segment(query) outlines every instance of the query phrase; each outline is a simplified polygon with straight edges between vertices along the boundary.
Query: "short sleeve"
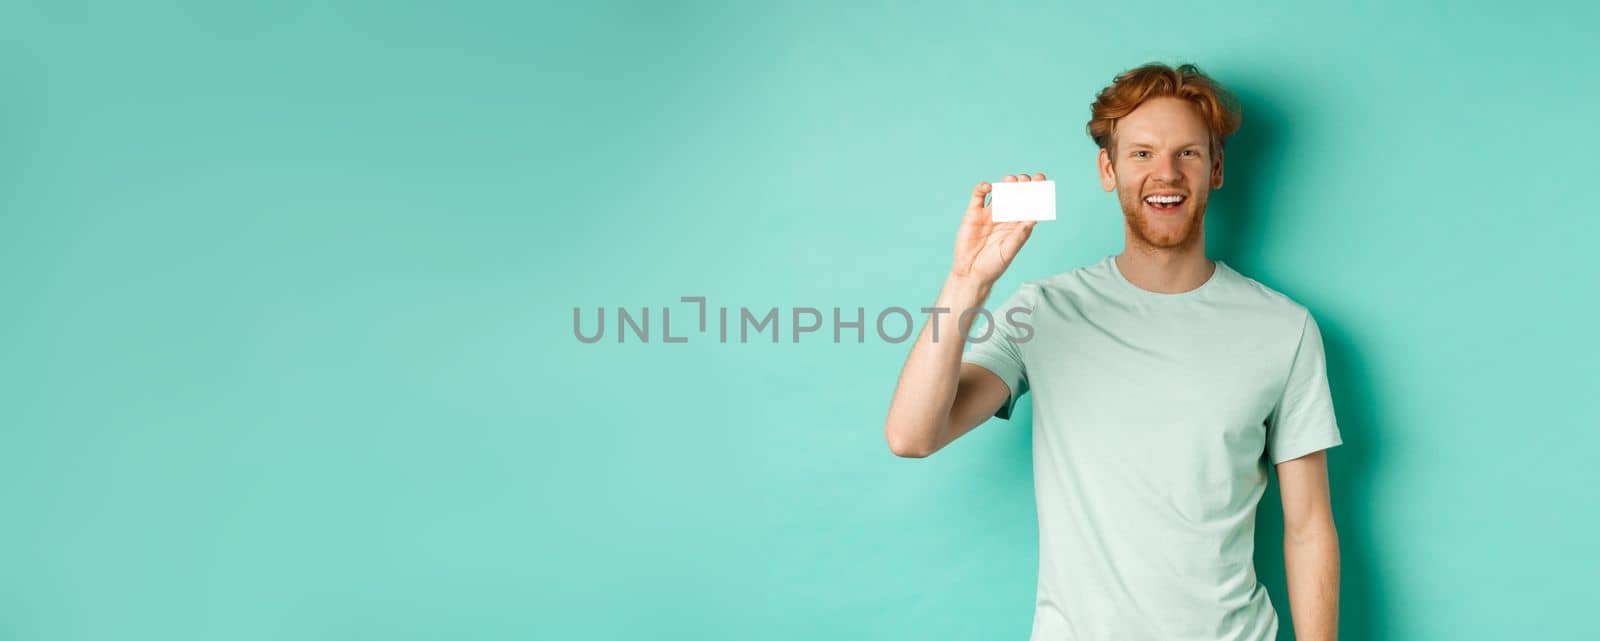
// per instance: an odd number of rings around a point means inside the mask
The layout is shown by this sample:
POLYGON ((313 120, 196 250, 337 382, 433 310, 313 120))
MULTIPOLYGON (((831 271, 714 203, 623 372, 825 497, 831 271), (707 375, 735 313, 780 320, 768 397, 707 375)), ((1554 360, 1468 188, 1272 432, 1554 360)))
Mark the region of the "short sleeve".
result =
POLYGON ((1026 343, 1034 337, 1034 329, 1031 322, 1032 307, 1031 285, 1025 284, 998 306, 986 308, 989 320, 985 327, 973 327, 966 342, 962 362, 975 364, 989 370, 1005 382, 1010 391, 1008 398, 996 412, 995 417, 1009 420, 1015 404, 1028 391, 1027 374, 1023 356, 1026 343))
POLYGON ((1315 318, 1308 312, 1305 316, 1297 350, 1293 358, 1280 398, 1267 419, 1268 453, 1270 462, 1274 465, 1342 444, 1341 434, 1336 419, 1327 376, 1323 340, 1315 318))

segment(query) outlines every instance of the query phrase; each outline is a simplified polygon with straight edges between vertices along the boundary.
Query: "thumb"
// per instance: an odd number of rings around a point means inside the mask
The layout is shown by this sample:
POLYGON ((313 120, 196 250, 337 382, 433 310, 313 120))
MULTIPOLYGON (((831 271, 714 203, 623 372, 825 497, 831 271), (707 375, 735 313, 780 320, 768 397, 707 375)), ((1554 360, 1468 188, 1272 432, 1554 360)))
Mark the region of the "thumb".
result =
POLYGON ((966 211, 966 218, 974 222, 985 222, 987 218, 985 211, 987 208, 984 203, 986 197, 991 190, 990 184, 986 182, 980 182, 974 188, 970 198, 966 211))

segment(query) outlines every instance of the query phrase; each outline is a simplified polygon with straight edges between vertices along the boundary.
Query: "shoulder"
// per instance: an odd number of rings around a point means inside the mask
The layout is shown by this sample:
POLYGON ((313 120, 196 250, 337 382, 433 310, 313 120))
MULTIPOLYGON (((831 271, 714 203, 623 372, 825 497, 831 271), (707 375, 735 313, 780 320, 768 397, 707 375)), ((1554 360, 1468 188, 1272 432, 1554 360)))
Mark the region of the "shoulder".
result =
POLYGON ((1314 322, 1311 312, 1307 307, 1286 294, 1232 268, 1224 263, 1218 263, 1228 270, 1232 284, 1230 294, 1243 309, 1280 323, 1288 330, 1298 336, 1305 326, 1314 322))

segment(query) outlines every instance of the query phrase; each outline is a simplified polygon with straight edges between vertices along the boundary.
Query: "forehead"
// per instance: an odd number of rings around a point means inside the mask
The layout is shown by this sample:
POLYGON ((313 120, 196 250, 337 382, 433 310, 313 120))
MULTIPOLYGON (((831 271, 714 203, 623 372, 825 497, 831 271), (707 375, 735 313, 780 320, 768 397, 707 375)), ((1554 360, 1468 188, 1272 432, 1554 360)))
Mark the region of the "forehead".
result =
POLYGON ((1210 140, 1209 129, 1195 106, 1187 101, 1179 98, 1164 97, 1146 101, 1132 112, 1117 121, 1116 126, 1116 135, 1120 142, 1128 144, 1181 143, 1204 143, 1210 140))

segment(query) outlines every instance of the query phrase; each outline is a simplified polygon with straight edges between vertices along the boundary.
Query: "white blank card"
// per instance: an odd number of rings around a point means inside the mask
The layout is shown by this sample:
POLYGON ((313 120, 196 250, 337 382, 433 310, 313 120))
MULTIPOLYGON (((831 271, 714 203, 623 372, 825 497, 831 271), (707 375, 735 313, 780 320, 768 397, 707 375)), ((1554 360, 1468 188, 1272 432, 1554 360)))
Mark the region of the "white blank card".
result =
POLYGON ((1055 186, 1053 181, 1043 181, 1013 182, 993 182, 990 203, 993 221, 1000 222, 1038 220, 1055 220, 1055 186))

